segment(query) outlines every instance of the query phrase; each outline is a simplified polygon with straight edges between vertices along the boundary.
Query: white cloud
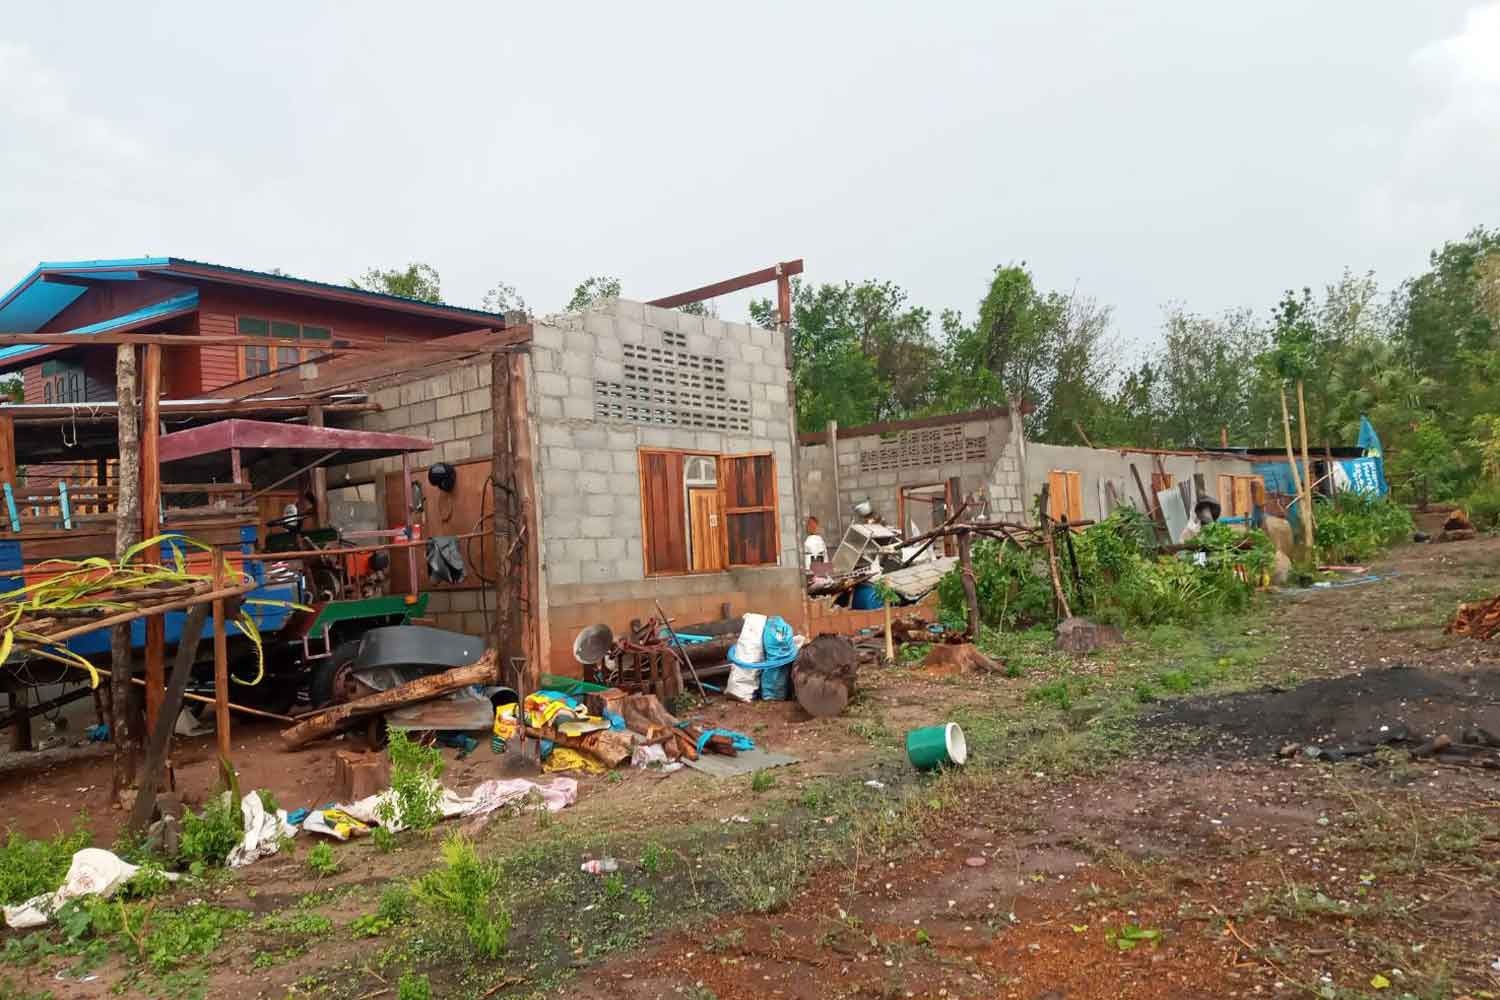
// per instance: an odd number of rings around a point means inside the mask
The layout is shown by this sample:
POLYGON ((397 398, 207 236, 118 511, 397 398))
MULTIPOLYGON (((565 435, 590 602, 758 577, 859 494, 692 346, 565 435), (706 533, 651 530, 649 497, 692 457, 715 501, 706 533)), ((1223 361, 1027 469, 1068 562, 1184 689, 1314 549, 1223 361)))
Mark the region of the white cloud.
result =
POLYGON ((1421 46, 1410 57, 1409 70, 1424 99, 1419 116, 1411 122, 1400 142, 1392 176, 1364 193, 1364 217, 1385 231, 1441 230, 1449 239, 1485 221, 1496 205, 1494 179, 1500 171, 1500 1, 1468 8, 1457 33, 1421 46))

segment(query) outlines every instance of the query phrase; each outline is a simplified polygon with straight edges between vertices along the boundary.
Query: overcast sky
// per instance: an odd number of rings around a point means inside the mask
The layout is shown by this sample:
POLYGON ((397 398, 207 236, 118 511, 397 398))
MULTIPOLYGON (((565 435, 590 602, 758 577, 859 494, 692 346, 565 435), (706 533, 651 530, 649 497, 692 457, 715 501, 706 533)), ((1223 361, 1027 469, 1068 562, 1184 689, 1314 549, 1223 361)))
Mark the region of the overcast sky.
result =
MULTIPOLYGON (((1155 338, 1162 304, 1177 299, 1200 311, 1270 306, 1286 286, 1327 283, 1347 265, 1392 283, 1422 268, 1429 249, 1479 224, 1500 225, 1500 5, 1422 0, 1265 0, 1251 5, 1178 0, 1076 3, 810 4, 160 4, 22 4, 8 11, 0 30, 0 289, 43 260, 167 254, 341 282, 369 267, 428 261, 440 271, 446 300, 473 305, 499 279, 517 286, 535 311, 555 310, 584 275, 616 274, 630 297, 653 298, 799 256, 815 282, 885 278, 906 287, 917 304, 973 310, 995 265, 1026 260, 1044 288, 1079 289, 1111 305, 1126 343, 1155 338)), ((725 318, 743 318, 743 297, 718 303, 725 318)))

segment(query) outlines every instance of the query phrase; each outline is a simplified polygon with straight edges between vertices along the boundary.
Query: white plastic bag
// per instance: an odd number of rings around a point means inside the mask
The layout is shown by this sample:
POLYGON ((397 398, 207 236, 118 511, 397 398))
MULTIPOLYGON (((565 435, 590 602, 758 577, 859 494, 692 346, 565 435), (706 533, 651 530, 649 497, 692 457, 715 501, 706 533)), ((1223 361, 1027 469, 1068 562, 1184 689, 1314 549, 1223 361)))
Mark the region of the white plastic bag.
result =
MULTIPOLYGON (((139 871, 138 867, 122 860, 107 850, 96 848, 84 848, 74 854, 62 886, 54 892, 37 896, 17 905, 4 907, 5 922, 10 928, 21 929, 42 926, 56 910, 69 900, 90 895, 98 895, 108 898, 139 871)), ((166 873, 167 879, 176 879, 176 874, 166 873)))
POLYGON ((748 669, 736 665, 731 667, 725 687, 725 693, 729 696, 743 702, 750 702, 755 698, 760 686, 760 671, 748 669))
POLYGON ((767 615, 755 613, 746 613, 744 617, 743 627, 737 642, 736 655, 745 663, 756 663, 764 659, 763 633, 767 622, 767 615))

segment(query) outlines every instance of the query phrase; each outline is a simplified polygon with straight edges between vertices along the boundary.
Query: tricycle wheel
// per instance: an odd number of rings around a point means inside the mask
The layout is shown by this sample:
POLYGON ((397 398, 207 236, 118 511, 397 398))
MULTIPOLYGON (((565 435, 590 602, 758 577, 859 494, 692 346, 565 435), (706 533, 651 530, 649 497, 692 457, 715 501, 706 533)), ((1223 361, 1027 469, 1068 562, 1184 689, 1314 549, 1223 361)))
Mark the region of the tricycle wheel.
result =
POLYGON ((368 750, 375 751, 383 749, 388 741, 388 735, 384 714, 376 714, 367 719, 364 727, 363 738, 368 750))
POLYGON ((356 640, 339 644, 334 650, 332 656, 315 661, 312 667, 309 682, 309 701, 314 708, 321 708, 331 704, 343 703, 357 696, 358 690, 353 673, 360 642, 356 640))

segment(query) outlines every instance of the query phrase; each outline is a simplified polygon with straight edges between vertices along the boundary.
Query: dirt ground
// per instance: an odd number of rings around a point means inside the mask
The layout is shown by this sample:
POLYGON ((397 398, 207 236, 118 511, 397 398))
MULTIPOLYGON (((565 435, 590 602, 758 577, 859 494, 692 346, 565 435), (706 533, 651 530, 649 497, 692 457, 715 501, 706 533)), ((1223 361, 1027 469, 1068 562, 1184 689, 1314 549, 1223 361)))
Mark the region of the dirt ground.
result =
MULTIPOLYGON (((1500 540, 1408 546, 1369 568, 1378 581, 1278 596, 1195 655, 1211 668, 1232 662, 1247 671, 1237 692, 1151 698, 1123 747, 1093 766, 1072 768, 1061 754, 1033 770, 1025 751, 1056 734, 1027 728, 1004 744, 976 729, 973 767, 934 781, 916 781, 898 751, 902 732, 943 718, 1028 719, 1039 687, 1063 677, 1096 682, 1177 663, 1174 646, 1134 639, 1118 652, 1078 661, 1035 657, 1007 675, 934 679, 908 667, 864 672, 860 699, 845 719, 807 720, 792 704, 710 705, 701 717, 802 759, 775 772, 775 789, 757 796, 745 778, 722 782, 692 774, 582 778, 579 803, 546 824, 517 818, 490 830, 487 851, 538 850, 530 869, 555 867, 552 909, 518 909, 504 974, 459 990, 460 969, 429 964, 437 996, 568 996, 603 1000, 866 997, 998 997, 1045 1000, 1121 997, 1500 997, 1500 773, 1388 753, 1336 765, 1276 752, 1285 743, 1353 742, 1392 725, 1422 736, 1476 725, 1500 733, 1500 648, 1442 634, 1456 601, 1500 592, 1500 540), (928 818, 896 829, 897 847, 878 856, 825 851, 784 903, 753 907, 754 890, 711 873, 714 853, 746 851, 729 834, 757 828, 767 849, 751 858, 747 877, 810 848, 821 826, 817 789, 837 779, 861 792, 859 823, 878 824, 915 804, 928 818), (639 857, 642 837, 706 828, 675 881, 648 876, 646 861, 623 864, 628 886, 650 887, 655 899, 636 924, 601 923, 607 892, 576 873, 580 856, 639 857), (727 897, 689 910, 687 885, 695 897, 727 897)), ((233 946, 217 956, 206 995, 376 997, 394 992, 375 943, 336 936, 279 966, 251 970, 256 945, 233 946)), ((299 859, 275 857, 243 871, 217 901, 267 914, 311 892, 329 892, 325 913, 341 926, 369 908, 368 893, 432 865, 432 850, 382 854, 350 844, 339 876, 314 879, 299 859)), ((119 818, 104 807, 109 762, 83 759, 0 779, 0 814, 26 833, 48 833, 86 807, 106 842, 119 818)), ((269 787, 289 807, 326 800, 335 741, 293 755, 279 751, 273 730, 236 728, 241 787, 269 787)), ((178 783, 190 801, 206 796, 214 781, 211 738, 187 741, 177 756, 178 783)), ((1083 752, 1109 723, 1076 704, 1060 715, 1077 723, 1058 746, 1083 752)), ((451 764, 444 781, 463 789, 492 774, 496 761, 486 748, 451 764)), ((108 996, 111 978, 104 977, 56 996, 108 996)))

